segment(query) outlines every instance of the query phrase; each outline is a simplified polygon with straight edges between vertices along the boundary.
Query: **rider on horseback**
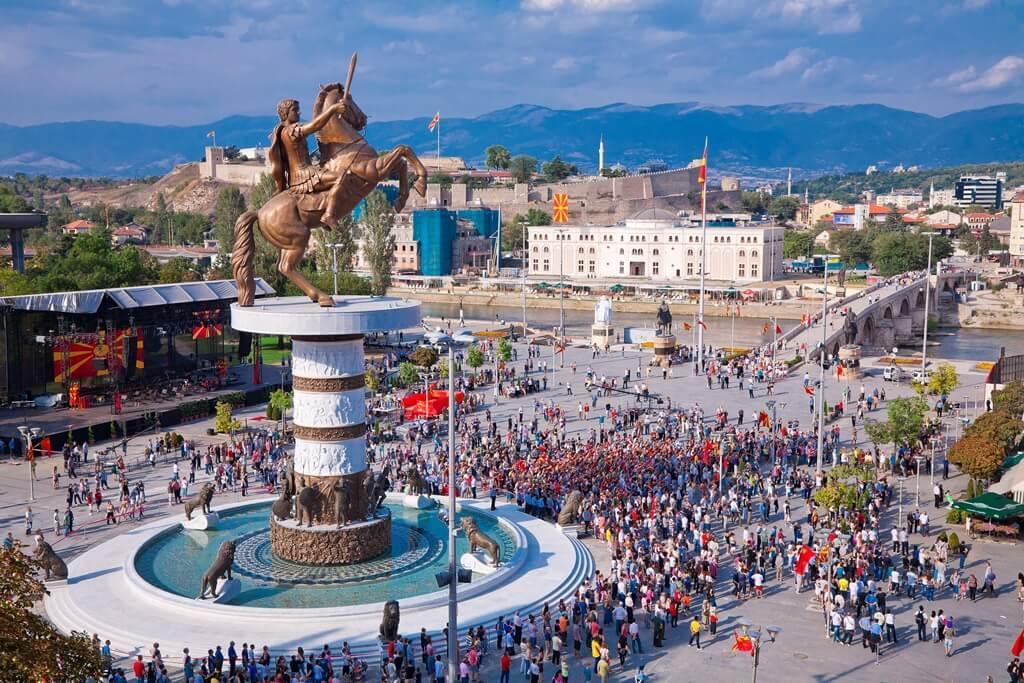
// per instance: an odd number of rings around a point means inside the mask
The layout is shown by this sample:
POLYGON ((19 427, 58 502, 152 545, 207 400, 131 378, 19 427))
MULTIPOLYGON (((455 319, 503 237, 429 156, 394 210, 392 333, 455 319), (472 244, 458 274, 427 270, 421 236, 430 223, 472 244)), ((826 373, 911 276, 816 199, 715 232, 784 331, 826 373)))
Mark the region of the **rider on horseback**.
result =
POLYGON ((316 165, 311 161, 306 138, 318 132, 336 115, 345 115, 348 105, 346 98, 326 108, 309 123, 301 123, 298 100, 284 99, 278 104, 277 111, 281 122, 272 131, 269 155, 271 171, 278 193, 287 190, 296 195, 309 195, 326 191, 326 206, 320 222, 337 231, 339 218, 336 209, 346 173, 339 173, 335 170, 316 165))

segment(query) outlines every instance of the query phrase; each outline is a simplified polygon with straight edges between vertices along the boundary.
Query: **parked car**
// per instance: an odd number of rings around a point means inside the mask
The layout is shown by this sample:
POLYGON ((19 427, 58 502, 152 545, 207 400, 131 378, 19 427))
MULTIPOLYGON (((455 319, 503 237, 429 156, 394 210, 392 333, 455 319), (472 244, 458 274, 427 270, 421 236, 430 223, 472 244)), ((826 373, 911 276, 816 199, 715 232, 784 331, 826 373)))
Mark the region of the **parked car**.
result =
POLYGON ((891 381, 899 382, 905 378, 905 373, 901 368, 895 365, 892 365, 884 368, 882 376, 884 381, 891 381))
POLYGON ((917 383, 921 383, 928 382, 930 379, 931 373, 930 369, 926 369, 922 370, 920 369, 913 372, 912 376, 911 381, 917 383))

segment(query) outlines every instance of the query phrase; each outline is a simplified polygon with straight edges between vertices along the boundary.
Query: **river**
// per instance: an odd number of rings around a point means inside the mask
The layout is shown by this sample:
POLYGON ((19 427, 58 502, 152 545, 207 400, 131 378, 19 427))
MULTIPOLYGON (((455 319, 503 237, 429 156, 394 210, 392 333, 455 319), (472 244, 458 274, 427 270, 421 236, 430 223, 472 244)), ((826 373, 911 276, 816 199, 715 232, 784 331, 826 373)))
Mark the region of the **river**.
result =
MULTIPOLYGON (((1005 347, 1008 356, 1024 350, 1024 331, 988 329, 944 329, 929 337, 929 357, 981 361, 998 359, 1000 347, 1005 347)), ((705 340, 716 346, 751 346, 769 341, 771 334, 762 335, 766 319, 756 317, 723 318, 709 316, 705 340)), ((508 322, 522 322, 522 306, 487 306, 468 304, 463 307, 463 316, 468 320, 501 320, 508 322)), ((566 309, 565 314, 566 330, 571 335, 584 336, 589 334, 593 318, 590 312, 566 309)), ((559 324, 559 310, 527 308, 528 325, 534 329, 553 329, 559 324)), ((614 312, 613 323, 620 331, 623 327, 655 327, 654 315, 614 312)), ((422 306, 423 316, 435 318, 459 318, 458 303, 423 302, 422 306)), ((680 342, 686 343, 693 333, 681 331, 683 318, 677 316, 674 322, 680 342)), ((779 324, 784 332, 799 324, 792 320, 780 320, 779 324)), ((914 351, 910 347, 900 350, 900 355, 909 355, 914 351)), ((687 316, 686 321, 692 325, 692 319, 687 316)))

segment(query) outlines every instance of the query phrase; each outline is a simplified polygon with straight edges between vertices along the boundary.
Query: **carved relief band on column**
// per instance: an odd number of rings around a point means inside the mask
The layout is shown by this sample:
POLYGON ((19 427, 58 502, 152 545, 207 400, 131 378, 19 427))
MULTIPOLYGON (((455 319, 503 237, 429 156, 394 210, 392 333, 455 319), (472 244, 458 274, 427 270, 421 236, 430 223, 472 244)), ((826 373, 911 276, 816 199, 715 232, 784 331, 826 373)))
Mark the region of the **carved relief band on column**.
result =
POLYGON ((361 336, 350 340, 320 341, 303 341, 298 338, 293 338, 292 368, 294 376, 315 379, 363 376, 365 372, 363 344, 361 336))
POLYGON ((355 375, 356 376, 323 378, 293 377, 293 388, 297 391, 302 391, 326 393, 346 391, 365 387, 365 374, 355 375))
POLYGON ((294 467, 296 473, 317 476, 338 476, 364 472, 367 468, 364 439, 335 442, 307 441, 297 438, 295 444, 294 467))
POLYGON ((338 441, 355 438, 364 437, 367 431, 367 425, 364 423, 340 427, 311 427, 299 425, 293 425, 294 435, 296 439, 303 439, 311 441, 338 441))
POLYGON ((327 393, 296 391, 294 395, 294 405, 293 422, 297 425, 320 428, 343 427, 365 422, 366 416, 364 390, 356 389, 344 392, 327 393))

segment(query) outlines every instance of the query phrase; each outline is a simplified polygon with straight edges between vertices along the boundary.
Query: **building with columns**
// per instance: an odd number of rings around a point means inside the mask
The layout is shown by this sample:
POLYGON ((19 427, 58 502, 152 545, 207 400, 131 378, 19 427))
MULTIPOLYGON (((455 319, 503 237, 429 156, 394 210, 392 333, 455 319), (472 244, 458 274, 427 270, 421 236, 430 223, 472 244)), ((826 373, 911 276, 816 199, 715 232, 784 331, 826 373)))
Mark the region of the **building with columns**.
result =
MULTIPOLYGON (((528 266, 529 277, 538 280, 558 280, 561 275, 565 280, 579 282, 590 280, 613 282, 636 280, 653 283, 679 284, 699 281, 701 257, 701 227, 662 209, 645 209, 622 222, 612 225, 533 226, 528 228, 530 258, 528 266)), ((783 268, 783 226, 755 223, 709 222, 707 228, 707 280, 725 283, 752 283, 779 278, 783 268)))

